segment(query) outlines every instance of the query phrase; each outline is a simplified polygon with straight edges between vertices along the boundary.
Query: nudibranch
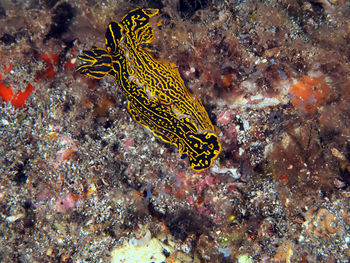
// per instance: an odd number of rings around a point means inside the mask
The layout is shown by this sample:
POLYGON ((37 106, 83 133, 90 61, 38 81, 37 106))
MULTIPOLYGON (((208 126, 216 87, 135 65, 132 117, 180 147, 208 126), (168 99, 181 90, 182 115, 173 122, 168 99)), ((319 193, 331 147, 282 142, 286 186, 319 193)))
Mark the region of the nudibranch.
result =
MULTIPOLYGON (((136 9, 131 11, 121 19, 120 26, 122 38, 119 45, 125 49, 128 65, 132 69, 130 79, 135 81, 139 86, 143 86, 149 96, 152 97, 156 96, 162 104, 173 105, 178 115, 186 115, 191 117, 197 124, 201 130, 209 130, 213 132, 214 128, 204 107, 198 99, 195 99, 186 87, 183 80, 180 75, 176 65, 165 61, 160 61, 154 58, 151 53, 142 47, 143 44, 151 43, 154 37, 152 29, 149 22, 150 18, 158 13, 159 9, 136 9)), ((113 28, 113 21, 109 26, 113 28)))
POLYGON ((176 67, 166 62, 161 63, 153 59, 151 55, 141 48, 141 44, 150 42, 153 38, 152 30, 149 24, 149 18, 159 12, 157 9, 134 9, 123 18, 121 23, 111 22, 106 30, 106 49, 94 47, 89 51, 84 51, 82 56, 77 57, 84 63, 76 69, 82 74, 98 79, 107 75, 112 76, 128 101, 127 110, 135 121, 148 129, 158 138, 177 147, 180 154, 188 156, 191 169, 201 171, 210 167, 213 161, 221 151, 221 145, 218 137, 215 133, 213 127, 203 106, 198 100, 194 100, 184 84, 176 67), (126 44, 126 38, 130 38, 130 45, 126 44), (136 56, 137 63, 132 60, 132 56, 136 56), (141 66, 142 62, 147 64, 141 66), (165 81, 168 76, 168 82, 165 81))

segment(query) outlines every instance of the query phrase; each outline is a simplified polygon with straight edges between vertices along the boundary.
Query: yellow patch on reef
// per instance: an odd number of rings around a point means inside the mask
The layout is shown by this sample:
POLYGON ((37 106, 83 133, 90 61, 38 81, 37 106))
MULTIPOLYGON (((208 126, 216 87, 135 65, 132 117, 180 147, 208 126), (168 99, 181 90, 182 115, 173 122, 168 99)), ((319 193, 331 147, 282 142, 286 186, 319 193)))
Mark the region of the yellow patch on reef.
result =
POLYGON ((107 75, 114 77, 117 84, 128 101, 127 109, 134 120, 148 129, 157 137, 166 142, 176 146, 182 156, 188 156, 191 168, 196 171, 201 171, 210 167, 213 161, 221 151, 221 145, 206 111, 201 102, 193 97, 185 86, 183 81, 175 64, 155 60, 147 50, 142 48, 142 44, 151 42, 153 38, 153 32, 148 19, 158 13, 158 9, 135 9, 126 14, 120 23, 112 22, 108 25, 106 33, 106 49, 94 47, 91 51, 86 51, 78 58, 85 63, 76 68, 82 74, 99 79, 107 75))
POLYGON ((159 263, 163 262, 184 263, 189 263, 194 261, 190 257, 179 251, 177 251, 173 248, 165 244, 156 238, 152 238, 148 243, 143 246, 135 246, 128 244, 128 243, 122 246, 117 248, 112 251, 112 263, 133 263, 137 262, 152 263, 150 262, 159 263), (168 259, 171 258, 171 261, 168 259))

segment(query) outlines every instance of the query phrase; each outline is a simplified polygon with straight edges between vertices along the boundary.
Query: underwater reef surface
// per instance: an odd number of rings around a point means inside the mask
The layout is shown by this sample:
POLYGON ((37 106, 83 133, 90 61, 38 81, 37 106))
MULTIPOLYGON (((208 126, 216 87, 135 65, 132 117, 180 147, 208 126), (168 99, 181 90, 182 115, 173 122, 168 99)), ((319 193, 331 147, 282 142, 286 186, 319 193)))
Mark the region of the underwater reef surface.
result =
POLYGON ((145 1, 20 1, 0 1, 0 262, 300 262, 348 262, 350 255, 350 44, 350 3, 344 0, 268 1, 191 1, 181 0, 145 1), (94 46, 105 48, 105 31, 111 21, 121 21, 124 15, 136 8, 154 8, 160 11, 150 21, 154 36, 153 42, 142 45, 156 59, 176 66, 192 97, 202 102, 221 144, 221 151, 209 169, 198 172, 191 169, 187 158, 182 158, 177 148, 157 138, 147 129, 135 122, 127 110, 128 101, 110 76, 97 81, 74 71, 80 64, 77 57, 94 46))

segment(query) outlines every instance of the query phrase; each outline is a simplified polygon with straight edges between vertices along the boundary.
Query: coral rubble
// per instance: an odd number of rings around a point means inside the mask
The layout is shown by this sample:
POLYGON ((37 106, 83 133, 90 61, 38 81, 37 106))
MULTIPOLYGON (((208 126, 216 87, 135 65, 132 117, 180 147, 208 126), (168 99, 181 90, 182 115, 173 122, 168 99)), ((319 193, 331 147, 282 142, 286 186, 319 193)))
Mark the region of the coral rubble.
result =
POLYGON ((344 0, 270 1, 196 1, 174 0, 152 1, 105 1, 99 4, 89 1, 19 1, 0 2, 0 194, 0 262, 133 262, 132 253, 142 260, 167 262, 348 262, 350 233, 350 133, 349 2, 344 0), (222 150, 210 169, 196 173, 188 167, 188 160, 180 158, 176 148, 159 140, 132 120, 126 109, 127 102, 113 79, 91 80, 73 71, 78 65, 76 57, 93 46, 104 46, 105 29, 112 20, 119 21, 125 13, 137 7, 161 9, 152 22, 155 37, 153 43, 143 46, 159 60, 174 62, 194 98, 202 101, 222 145, 222 150))

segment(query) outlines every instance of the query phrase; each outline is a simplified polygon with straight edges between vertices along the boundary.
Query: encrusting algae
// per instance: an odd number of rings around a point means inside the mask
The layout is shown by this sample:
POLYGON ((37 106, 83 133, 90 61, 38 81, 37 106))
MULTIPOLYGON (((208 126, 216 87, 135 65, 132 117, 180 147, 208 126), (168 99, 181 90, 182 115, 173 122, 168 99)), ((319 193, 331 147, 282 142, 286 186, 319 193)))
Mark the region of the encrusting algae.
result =
POLYGON ((191 95, 180 75, 176 65, 157 60, 141 45, 152 42, 153 36, 153 31, 148 20, 158 13, 158 9, 134 9, 123 17, 120 23, 112 22, 108 25, 106 33, 106 49, 94 47, 91 51, 84 51, 84 55, 77 57, 85 63, 78 67, 77 71, 84 75, 99 79, 107 75, 114 77, 123 94, 128 100, 127 109, 135 121, 150 130, 157 137, 168 143, 176 146, 183 157, 188 155, 191 168, 196 171, 204 170, 210 167, 222 149, 218 136, 214 133, 214 128, 202 103, 191 95))
MULTIPOLYGON (((102 6, 90 1, 39 1, 40 5, 20 0, 0 3, 0 22, 4 31, 0 35, 0 153, 0 211, 0 258, 8 262, 26 261, 47 262, 236 262, 348 262, 350 255, 349 243, 350 213, 350 117, 348 6, 344 1, 107 1, 102 6), (188 137, 215 133, 200 102, 202 102, 219 135, 221 150, 219 157, 200 155, 192 149, 188 137), (201 172, 191 170, 189 160, 173 162, 181 147, 183 156, 193 153, 193 160, 214 160, 212 167, 201 172), (149 18, 142 27, 133 26, 130 11, 142 4, 155 8, 146 12, 149 18), (140 123, 157 136, 135 128, 140 123), (83 63, 84 74, 72 71, 83 63), (109 24, 106 47, 103 37, 109 24), (187 92, 178 72, 191 92, 187 92), (110 23, 115 15, 116 23, 110 23), (161 15, 162 27, 158 22, 161 15)), ((135 13, 142 20, 142 9, 135 13)))

